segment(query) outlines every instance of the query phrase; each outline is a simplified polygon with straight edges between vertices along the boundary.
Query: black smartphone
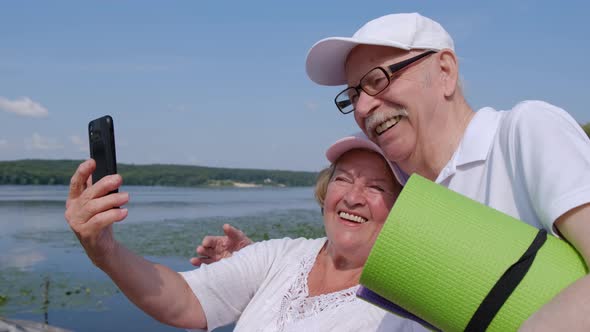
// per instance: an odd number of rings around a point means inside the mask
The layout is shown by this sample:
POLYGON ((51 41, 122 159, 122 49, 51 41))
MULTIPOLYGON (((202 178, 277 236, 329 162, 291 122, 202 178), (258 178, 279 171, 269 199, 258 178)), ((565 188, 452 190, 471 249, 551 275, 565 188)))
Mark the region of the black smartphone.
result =
MULTIPOLYGON (((90 151, 90 157, 96 161, 96 168, 92 175, 92 183, 95 183, 105 176, 117 173, 117 168, 115 146, 114 126, 112 117, 108 115, 89 121, 88 128, 90 151)), ((112 191, 117 192, 118 190, 112 191)))

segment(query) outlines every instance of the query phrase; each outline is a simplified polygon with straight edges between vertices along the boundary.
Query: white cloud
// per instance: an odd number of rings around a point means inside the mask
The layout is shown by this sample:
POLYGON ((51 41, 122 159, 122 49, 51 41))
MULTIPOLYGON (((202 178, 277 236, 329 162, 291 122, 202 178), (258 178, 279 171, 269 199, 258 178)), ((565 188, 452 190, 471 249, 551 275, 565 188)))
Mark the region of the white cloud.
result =
POLYGON ((78 149, 80 151, 88 151, 89 147, 88 146, 88 142, 80 137, 81 136, 73 135, 69 137, 71 143, 75 145, 78 149))
POLYGON ((40 104, 32 100, 28 97, 21 97, 14 100, 10 100, 4 97, 0 96, 0 109, 10 113, 14 113, 21 116, 30 117, 44 117, 48 115, 48 110, 40 104))
POLYGON ((62 149, 65 147, 56 140, 56 139, 48 137, 43 137, 37 133, 34 133, 31 138, 25 140, 25 145, 28 149, 33 150, 55 150, 62 149))

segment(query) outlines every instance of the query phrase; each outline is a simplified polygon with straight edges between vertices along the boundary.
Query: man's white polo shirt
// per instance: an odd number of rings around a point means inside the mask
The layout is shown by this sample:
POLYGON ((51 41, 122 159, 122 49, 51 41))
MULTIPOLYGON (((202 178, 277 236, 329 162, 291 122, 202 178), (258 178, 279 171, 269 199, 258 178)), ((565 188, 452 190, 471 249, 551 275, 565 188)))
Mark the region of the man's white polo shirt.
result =
MULTIPOLYGON (((572 117, 562 109, 541 101, 527 101, 517 104, 511 111, 497 111, 488 107, 478 110, 467 128, 459 147, 437 178, 436 182, 464 195, 512 216, 538 228, 542 227, 555 234, 552 225, 557 218, 571 209, 590 202, 590 139, 572 117)), ((397 174, 398 178, 407 179, 406 174, 397 174)))

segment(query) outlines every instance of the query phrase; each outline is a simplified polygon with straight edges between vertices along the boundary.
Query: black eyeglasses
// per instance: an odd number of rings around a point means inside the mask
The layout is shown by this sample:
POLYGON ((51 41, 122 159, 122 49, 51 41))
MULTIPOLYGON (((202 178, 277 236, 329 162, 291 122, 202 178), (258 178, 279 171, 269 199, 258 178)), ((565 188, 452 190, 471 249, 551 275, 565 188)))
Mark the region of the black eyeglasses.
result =
POLYGON ((367 94, 371 96, 375 96, 387 88, 391 82, 391 78, 398 72, 406 67, 419 60, 436 52, 437 51, 430 50, 416 56, 388 66, 389 73, 383 67, 375 67, 362 77, 358 85, 354 87, 349 87, 340 92, 335 98, 334 100, 337 107, 341 113, 346 114, 353 112, 355 109, 355 105, 362 90, 367 94))

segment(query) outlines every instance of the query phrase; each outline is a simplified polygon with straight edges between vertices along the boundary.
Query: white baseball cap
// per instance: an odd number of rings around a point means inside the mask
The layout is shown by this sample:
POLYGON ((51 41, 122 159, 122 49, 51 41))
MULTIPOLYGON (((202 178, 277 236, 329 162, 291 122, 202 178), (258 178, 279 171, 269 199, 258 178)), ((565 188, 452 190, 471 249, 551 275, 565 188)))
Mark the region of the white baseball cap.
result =
POLYGON ((326 151, 326 157, 331 163, 335 163, 344 153, 354 149, 364 149, 373 151, 379 154, 384 158, 398 182, 403 185, 407 182, 407 177, 396 164, 390 162, 384 154, 381 148, 376 144, 367 138, 365 134, 361 132, 357 132, 348 136, 343 137, 332 144, 326 151))
POLYGON ((387 46, 405 50, 420 49, 431 50, 454 49, 454 42, 445 29, 438 23, 417 13, 400 13, 383 16, 366 23, 351 37, 332 37, 320 40, 308 52, 306 64, 306 71, 311 80, 322 85, 346 85, 345 63, 350 51, 357 45, 370 45, 387 46))

